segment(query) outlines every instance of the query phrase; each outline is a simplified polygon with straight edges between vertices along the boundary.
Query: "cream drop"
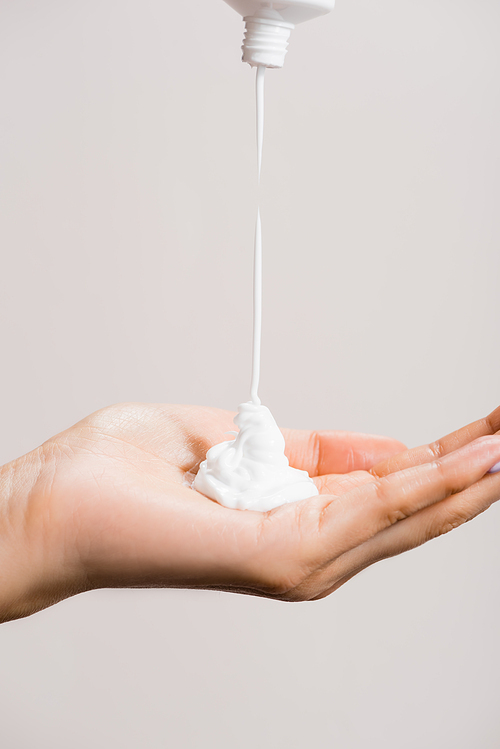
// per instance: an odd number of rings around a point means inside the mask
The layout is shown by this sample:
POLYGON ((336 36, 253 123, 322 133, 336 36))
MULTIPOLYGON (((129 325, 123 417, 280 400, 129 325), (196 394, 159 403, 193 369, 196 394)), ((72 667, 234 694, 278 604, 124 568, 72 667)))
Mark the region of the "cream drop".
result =
MULTIPOLYGON (((260 212, 258 208, 255 235, 254 258, 254 303, 251 401, 240 405, 234 421, 239 430, 235 435, 235 439, 217 444, 208 451, 205 461, 201 463, 193 485, 195 489, 230 509, 268 511, 281 505, 306 499, 318 495, 318 490, 307 472, 291 467, 285 455, 285 440, 269 409, 261 404, 259 396, 262 312, 262 230, 260 212)), ((259 184, 261 171, 264 127, 264 81, 265 67, 258 65, 256 76, 257 147, 259 184)))

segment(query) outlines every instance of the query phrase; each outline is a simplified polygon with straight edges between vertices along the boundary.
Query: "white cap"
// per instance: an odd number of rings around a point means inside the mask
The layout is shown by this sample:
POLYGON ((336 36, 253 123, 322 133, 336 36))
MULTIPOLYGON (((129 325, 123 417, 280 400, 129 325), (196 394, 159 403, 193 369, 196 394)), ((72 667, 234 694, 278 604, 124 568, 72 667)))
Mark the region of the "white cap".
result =
POLYGON ((273 68, 282 68, 287 50, 289 36, 295 25, 285 22, 277 11, 263 8, 255 14, 244 18, 245 24, 245 34, 242 48, 243 52, 243 61, 253 66, 261 66, 273 68))

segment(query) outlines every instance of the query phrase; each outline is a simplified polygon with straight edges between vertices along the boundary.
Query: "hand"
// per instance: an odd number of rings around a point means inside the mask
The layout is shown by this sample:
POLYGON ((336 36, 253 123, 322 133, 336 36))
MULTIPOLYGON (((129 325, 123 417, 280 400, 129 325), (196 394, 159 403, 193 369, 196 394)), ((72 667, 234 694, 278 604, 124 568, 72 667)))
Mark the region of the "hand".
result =
POLYGON ((210 446, 223 440, 232 426, 233 413, 203 407, 131 404, 101 410, 0 470, 0 576, 0 621, 25 616, 75 593, 102 587, 143 587, 152 586, 212 588, 296 601, 322 598, 375 561, 400 553, 448 531, 474 517, 500 498, 500 476, 487 473, 500 459, 500 436, 493 436, 500 428, 500 411, 433 444, 407 451, 400 443, 386 438, 340 432, 284 431, 290 464, 308 471, 318 485, 320 496, 263 513, 228 510, 186 486, 185 474, 198 466, 210 446))

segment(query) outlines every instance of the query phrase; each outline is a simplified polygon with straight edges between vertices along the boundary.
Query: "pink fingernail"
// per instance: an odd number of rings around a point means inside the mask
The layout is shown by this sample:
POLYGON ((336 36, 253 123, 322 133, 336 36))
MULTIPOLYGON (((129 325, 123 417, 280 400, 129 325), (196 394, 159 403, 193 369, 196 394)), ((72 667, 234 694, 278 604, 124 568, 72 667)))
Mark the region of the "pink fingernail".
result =
POLYGON ((500 462, 499 462, 490 469, 489 473, 499 473, 500 471, 500 462))

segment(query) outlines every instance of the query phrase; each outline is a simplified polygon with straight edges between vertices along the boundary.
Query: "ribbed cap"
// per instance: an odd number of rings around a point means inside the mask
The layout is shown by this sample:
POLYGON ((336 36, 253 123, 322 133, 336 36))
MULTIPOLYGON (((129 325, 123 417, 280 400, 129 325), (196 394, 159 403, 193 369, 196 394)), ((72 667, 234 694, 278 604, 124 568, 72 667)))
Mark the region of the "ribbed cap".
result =
POLYGON ((245 24, 245 34, 242 48, 243 52, 243 61, 253 66, 263 66, 273 68, 282 68, 287 50, 289 36, 295 25, 283 21, 278 13, 270 9, 263 9, 254 15, 244 18, 245 24))

